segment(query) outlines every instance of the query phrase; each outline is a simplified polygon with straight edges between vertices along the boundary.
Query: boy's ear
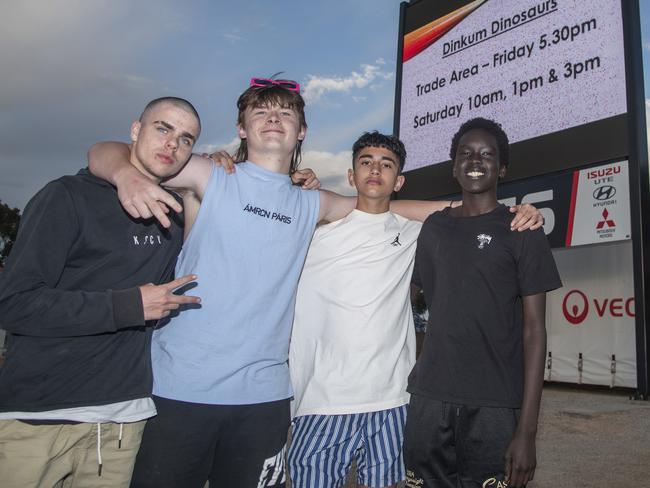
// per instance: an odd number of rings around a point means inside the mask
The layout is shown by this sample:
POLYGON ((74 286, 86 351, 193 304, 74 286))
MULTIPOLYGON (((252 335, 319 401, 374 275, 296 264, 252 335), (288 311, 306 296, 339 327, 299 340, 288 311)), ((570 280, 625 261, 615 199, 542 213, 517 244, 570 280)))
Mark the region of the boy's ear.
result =
POLYGON ((353 169, 348 169, 347 174, 349 185, 356 188, 356 186, 354 182, 354 173, 353 169))
POLYGON ((141 127, 141 123, 137 120, 132 123, 130 131, 130 137, 132 142, 136 142, 138 138, 140 129, 141 127))
POLYGON ((246 132, 242 125, 238 123, 237 126, 238 135, 241 140, 246 139, 246 132))
POLYGON ((499 179, 503 179, 505 176, 507 171, 507 167, 505 165, 501 165, 500 163, 499 169, 499 173, 498 175, 499 179))
POLYGON ((404 175, 400 175, 398 176, 397 176, 395 184, 393 189, 396 193, 397 192, 400 190, 403 185, 405 181, 405 177, 404 175))

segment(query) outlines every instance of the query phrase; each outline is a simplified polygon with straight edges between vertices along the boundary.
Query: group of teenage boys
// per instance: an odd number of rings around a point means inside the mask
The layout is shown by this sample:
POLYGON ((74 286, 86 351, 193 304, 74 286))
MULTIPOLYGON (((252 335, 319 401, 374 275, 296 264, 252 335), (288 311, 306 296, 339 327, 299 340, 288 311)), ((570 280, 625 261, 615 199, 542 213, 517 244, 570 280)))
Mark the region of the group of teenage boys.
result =
POLYGON ((541 226, 541 218, 532 206, 521 208, 515 219, 496 201, 496 186, 508 163, 508 141, 499 125, 479 118, 463 125, 451 144, 454 173, 462 189, 462 207, 448 202, 390 200, 403 184, 404 146, 396 137, 367 132, 355 142, 348 178, 359 194, 357 199, 310 187, 318 186, 310 172, 297 170, 307 126, 298 83, 255 78, 239 98, 237 166, 223 153, 220 163, 191 153, 201 128, 195 107, 183 99, 167 97, 151 101, 131 128, 131 145, 103 142, 90 149, 88 169, 50 183, 26 206, 18 238, 0 282, 1 326, 11 332, 7 359, 0 376, 0 477, 7 486, 108 486, 213 487, 284 487, 286 458, 293 487, 341 487, 354 458, 360 485, 388 488, 405 479, 408 486, 479 486, 493 481, 523 487, 534 473, 536 429, 545 349, 544 293, 560 285, 543 231, 512 232, 541 226), (421 357, 415 365, 414 329, 408 293, 415 260, 414 281, 423 288, 431 318, 421 357), (293 432, 288 454, 284 449, 292 416, 293 432))

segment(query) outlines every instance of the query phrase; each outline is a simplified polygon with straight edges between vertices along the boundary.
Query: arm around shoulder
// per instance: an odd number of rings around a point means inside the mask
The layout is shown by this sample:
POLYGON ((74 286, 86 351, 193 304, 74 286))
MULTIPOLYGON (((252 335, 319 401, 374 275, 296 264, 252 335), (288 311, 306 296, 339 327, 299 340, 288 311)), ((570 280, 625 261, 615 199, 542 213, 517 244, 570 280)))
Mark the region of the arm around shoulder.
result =
POLYGON ((356 206, 357 198, 345 196, 326 190, 319 190, 320 206, 318 218, 318 222, 324 221, 329 222, 333 222, 341 219, 348 215, 356 206))
POLYGON ((162 185, 165 187, 176 190, 188 190, 195 194, 200 200, 203 198, 210 176, 216 165, 214 161, 197 154, 193 154, 186 164, 178 173, 171 177, 163 180, 162 185))
POLYGON ((108 141, 94 144, 88 152, 88 159, 89 169, 92 174, 111 183, 117 187, 119 201, 127 213, 132 217, 138 219, 147 219, 155 216, 165 228, 172 225, 166 215, 169 208, 177 212, 182 212, 182 206, 170 195, 155 182, 139 171, 130 161, 130 146, 124 143, 108 141))
POLYGON ((452 206, 454 202, 445 200, 441 201, 411 200, 393 200, 390 204, 390 211, 410 220, 424 222, 429 215, 435 212, 440 211, 447 207, 452 206))
POLYGON ((141 173, 129 163, 130 151, 130 146, 126 143, 114 141, 105 141, 94 144, 88 151, 88 163, 89 169, 92 174, 117 186, 120 180, 141 173))
MULTIPOLYGON (((116 186, 118 190, 118 197, 125 210, 134 218, 148 219, 154 217, 167 229, 171 224, 167 214, 170 209, 176 212, 182 212, 182 207, 179 202, 155 181, 146 176, 130 162, 130 147, 126 144, 118 142, 101 142, 92 146, 88 154, 89 168, 92 174, 108 181, 116 186)), ((175 189, 188 189, 202 197, 213 164, 206 158, 193 154, 189 161, 180 172, 164 181, 164 186, 175 189)))

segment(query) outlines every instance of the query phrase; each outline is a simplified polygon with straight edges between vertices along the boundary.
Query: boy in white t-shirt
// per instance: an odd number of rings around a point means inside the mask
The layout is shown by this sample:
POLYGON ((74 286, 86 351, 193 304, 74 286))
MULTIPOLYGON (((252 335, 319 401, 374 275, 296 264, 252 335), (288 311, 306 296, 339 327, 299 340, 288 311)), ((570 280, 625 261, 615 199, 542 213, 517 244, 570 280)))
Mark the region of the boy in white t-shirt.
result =
POLYGON ((393 486, 405 477, 401 451, 407 403, 406 379, 415 361, 415 340, 409 293, 416 243, 421 223, 405 219, 389 211, 390 195, 402 186, 405 177, 400 174, 406 156, 404 145, 395 137, 374 132, 362 135, 353 145, 353 168, 348 171, 349 183, 359 191, 356 209, 343 219, 318 228, 310 246, 298 288, 289 362, 294 393, 293 412, 295 416, 292 442, 289 452, 289 470, 293 486, 311 488, 341 486, 353 460, 357 459, 357 481, 361 486, 384 487, 393 486))
MULTIPOLYGON (((409 220, 390 211, 391 195, 402 187, 405 179, 401 172, 406 156, 404 145, 398 138, 374 132, 363 134, 353 145, 353 168, 348 170, 349 183, 358 190, 357 208, 344 218, 318 228, 313 236, 298 286, 289 357, 290 375, 294 392, 292 441, 288 453, 288 470, 294 488, 326 488, 342 486, 354 458, 357 463, 357 482, 360 487, 391 488, 406 477, 402 454, 403 432, 408 401, 407 378, 415 362, 415 333, 409 292, 417 240, 422 221, 409 220)), ((541 227, 542 219, 538 214, 532 217, 529 225, 511 227, 518 230, 541 227)), ((431 213, 425 202, 409 202, 409 206, 422 204, 427 215, 431 213)))

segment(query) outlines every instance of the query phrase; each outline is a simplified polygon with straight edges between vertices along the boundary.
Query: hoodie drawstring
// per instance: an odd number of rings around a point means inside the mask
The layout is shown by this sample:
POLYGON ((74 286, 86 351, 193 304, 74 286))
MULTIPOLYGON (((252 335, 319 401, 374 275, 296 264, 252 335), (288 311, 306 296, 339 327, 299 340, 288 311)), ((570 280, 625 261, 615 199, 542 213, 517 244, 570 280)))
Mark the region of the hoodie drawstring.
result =
POLYGON ((97 445, 98 467, 98 476, 100 476, 101 478, 102 468, 101 446, 101 424, 97 422, 97 445))
MULTIPOLYGON (((101 452, 101 423, 97 422, 97 446, 98 468, 98 476, 102 476, 102 465, 103 467, 101 452)), ((123 431, 124 423, 119 423, 118 449, 121 449, 122 440, 123 436, 123 431)))

